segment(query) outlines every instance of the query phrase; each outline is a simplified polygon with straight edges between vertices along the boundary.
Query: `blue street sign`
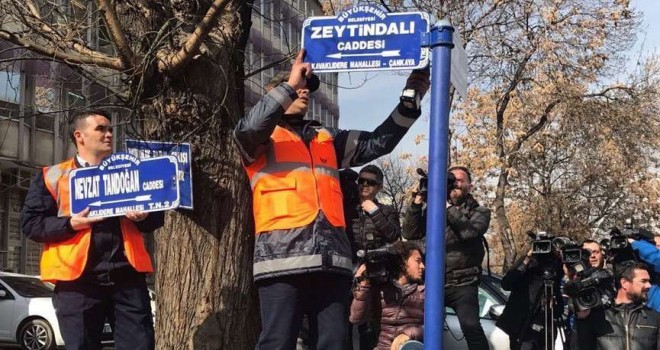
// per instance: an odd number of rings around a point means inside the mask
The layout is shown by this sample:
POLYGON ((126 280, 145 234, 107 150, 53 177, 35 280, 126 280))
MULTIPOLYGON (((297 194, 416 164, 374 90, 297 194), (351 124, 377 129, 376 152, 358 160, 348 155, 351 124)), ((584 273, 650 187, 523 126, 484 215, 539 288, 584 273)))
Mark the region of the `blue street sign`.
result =
POLYGON ((180 192, 180 208, 193 210, 193 191, 191 157, 191 147, 190 143, 179 143, 159 141, 154 141, 134 140, 128 139, 126 142, 126 151, 140 159, 146 159, 160 156, 169 155, 173 156, 177 159, 179 172, 178 176, 180 192))
POLYGON ((148 212, 174 209, 179 206, 179 187, 176 179, 178 168, 176 159, 171 156, 167 156, 141 160, 134 156, 127 153, 115 153, 105 158, 99 166, 75 169, 70 172, 69 179, 71 214, 76 214, 90 207, 89 217, 108 217, 125 215, 128 211, 139 211, 148 212))
POLYGON ((335 17, 312 17, 305 20, 303 26, 302 46, 306 51, 306 61, 310 62, 315 72, 335 72, 410 69, 424 68, 428 65, 429 57, 428 49, 421 46, 422 35, 430 31, 430 20, 428 14, 419 12, 389 13, 375 6, 359 5, 348 9, 335 17))

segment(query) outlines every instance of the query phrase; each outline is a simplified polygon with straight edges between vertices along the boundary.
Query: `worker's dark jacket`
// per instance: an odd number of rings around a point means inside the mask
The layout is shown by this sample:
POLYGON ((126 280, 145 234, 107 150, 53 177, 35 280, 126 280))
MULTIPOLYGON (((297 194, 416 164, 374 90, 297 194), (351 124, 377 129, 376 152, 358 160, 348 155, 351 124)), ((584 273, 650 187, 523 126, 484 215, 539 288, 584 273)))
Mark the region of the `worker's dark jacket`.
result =
MULTIPOLYGON (((323 127, 332 137, 338 168, 359 166, 391 152, 421 113, 399 104, 384 122, 371 132, 356 130, 343 130, 322 126, 316 121, 304 120, 303 116, 283 115, 297 97, 297 93, 287 83, 282 83, 268 92, 238 123, 234 131, 234 138, 245 166, 254 162, 271 147, 271 136, 278 125, 296 134, 308 148, 310 143, 323 127)), ((304 226, 258 233, 255 239, 254 262, 253 270, 255 280, 274 277, 322 271, 352 276, 352 254, 350 244, 344 228, 333 226, 321 210, 313 222, 304 226), (321 257, 317 259, 300 259, 309 256, 321 257)))

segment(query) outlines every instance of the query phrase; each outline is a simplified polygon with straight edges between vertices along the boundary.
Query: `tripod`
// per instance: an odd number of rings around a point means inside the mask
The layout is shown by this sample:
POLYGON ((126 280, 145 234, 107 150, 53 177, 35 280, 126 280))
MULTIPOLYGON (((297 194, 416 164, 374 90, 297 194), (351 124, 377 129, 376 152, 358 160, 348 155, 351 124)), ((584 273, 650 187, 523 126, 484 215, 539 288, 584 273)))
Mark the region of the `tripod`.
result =
POLYGON ((530 330, 539 332, 543 332, 543 349, 548 350, 554 349, 554 345, 557 328, 556 325, 563 325, 563 320, 561 314, 555 318, 555 297, 554 288, 556 272, 544 267, 542 279, 543 281, 543 286, 537 293, 532 307, 532 311, 525 320, 524 325, 518 339, 519 344, 526 341, 530 330), (538 324, 534 322, 538 317, 541 312, 543 312, 543 324, 538 324))

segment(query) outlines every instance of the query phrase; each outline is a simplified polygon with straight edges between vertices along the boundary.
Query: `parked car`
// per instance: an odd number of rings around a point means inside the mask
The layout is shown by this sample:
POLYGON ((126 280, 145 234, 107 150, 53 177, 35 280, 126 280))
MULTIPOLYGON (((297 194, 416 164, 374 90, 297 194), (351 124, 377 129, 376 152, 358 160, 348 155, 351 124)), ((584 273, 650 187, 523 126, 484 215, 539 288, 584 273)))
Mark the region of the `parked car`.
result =
MULTIPOLYGON (((497 319, 502 313, 508 299, 509 293, 501 288, 501 277, 494 275, 491 276, 483 274, 478 290, 479 308, 480 322, 488 339, 491 350, 510 350, 509 338, 507 334, 495 325, 497 319)), ((444 327, 444 349, 460 350, 468 349, 467 344, 464 339, 457 317, 453 309, 446 308, 446 321, 444 327)), ((557 340, 555 344, 555 350, 562 350, 563 348, 561 336, 557 336, 557 340)))
MULTIPOLYGON (((17 344, 24 350, 50 350, 60 346, 65 346, 62 338, 52 302, 53 284, 42 282, 38 277, 12 273, 0 272, 0 343, 11 344, 17 344)), ((109 324, 105 324, 103 335, 104 344, 112 343, 113 336, 109 324)))

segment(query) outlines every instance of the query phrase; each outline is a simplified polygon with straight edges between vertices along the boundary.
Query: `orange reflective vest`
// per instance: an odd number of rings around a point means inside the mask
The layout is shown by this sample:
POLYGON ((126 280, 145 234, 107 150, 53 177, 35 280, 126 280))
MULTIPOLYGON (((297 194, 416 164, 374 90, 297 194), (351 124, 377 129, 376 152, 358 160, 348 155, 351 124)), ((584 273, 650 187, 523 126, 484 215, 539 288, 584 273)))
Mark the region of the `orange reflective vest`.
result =
MULTIPOLYGON (((91 228, 77 231, 74 237, 61 242, 45 244, 40 263, 41 279, 49 282, 74 280, 81 276, 87 262, 92 230, 91 228)), ((58 204, 58 216, 70 216, 69 189, 69 172, 77 167, 74 158, 62 163, 49 167, 43 168, 43 176, 46 187, 58 204)), ((151 260, 145 248, 142 234, 131 220, 121 217, 120 224, 124 245, 124 251, 128 261, 138 272, 153 272, 151 260)))
POLYGON ((345 227, 345 223, 342 203, 343 199, 338 176, 338 167, 333 136, 328 130, 321 128, 307 147, 298 135, 278 125, 271 136, 271 147, 246 168, 253 192, 253 209, 257 233, 305 226, 313 221, 321 209, 331 224, 337 227, 345 227))

